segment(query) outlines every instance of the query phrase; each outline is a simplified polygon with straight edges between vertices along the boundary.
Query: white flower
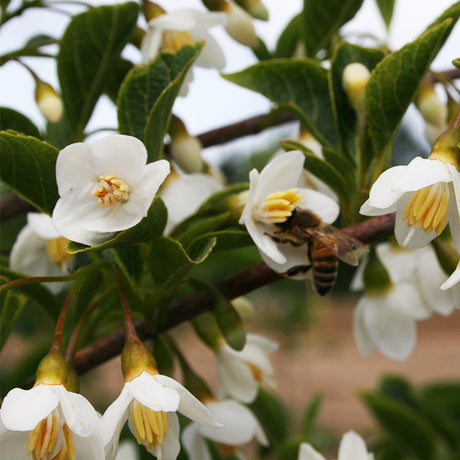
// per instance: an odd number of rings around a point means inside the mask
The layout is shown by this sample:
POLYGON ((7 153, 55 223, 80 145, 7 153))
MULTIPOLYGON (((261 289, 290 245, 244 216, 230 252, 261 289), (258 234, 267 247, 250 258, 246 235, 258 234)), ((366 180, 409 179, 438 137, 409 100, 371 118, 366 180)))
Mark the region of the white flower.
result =
POLYGON ((164 202, 168 210, 168 219, 165 230, 165 234, 169 234, 177 224, 193 214, 206 199, 223 188, 222 183, 214 177, 206 174, 200 173, 187 174, 180 172, 173 172, 160 190, 160 195, 164 202))
MULTIPOLYGON (((388 243, 377 245, 377 255, 390 276, 391 283, 386 290, 365 293, 358 303, 354 313, 354 332, 359 350, 364 355, 370 355, 376 346, 385 355, 396 360, 404 360, 409 356, 416 342, 416 320, 428 318, 432 312, 431 307, 422 296, 415 269, 417 262, 414 253, 406 252, 392 248, 388 243)), ((356 288, 360 283, 354 280, 353 284, 356 288)), ((362 266, 360 268, 357 278, 362 274, 362 266)), ((446 305, 442 305, 439 309, 443 309, 446 305)), ((439 284, 435 287, 439 290, 439 284)))
POLYGON ((107 409, 102 418, 103 437, 107 456, 114 456, 116 451, 120 432, 124 424, 128 418, 130 429, 139 444, 143 444, 150 453, 163 460, 174 460, 180 451, 179 436, 179 424, 176 412, 177 411, 197 422, 211 426, 218 426, 210 412, 187 390, 172 378, 160 374, 152 375, 144 370, 140 375, 125 383, 121 393, 118 397, 107 409))
MULTIPOLYGON (((250 173, 250 187, 246 204, 240 219, 240 224, 244 224, 266 263, 274 270, 278 272, 285 272, 295 266, 308 264, 307 249, 307 244, 295 247, 289 244, 278 244, 271 237, 280 230, 276 223, 285 222, 296 208, 310 210, 326 223, 333 223, 339 214, 339 206, 334 200, 317 191, 301 187, 303 170, 304 156, 300 151, 291 151, 276 157, 265 166, 260 174, 254 169, 250 173)), ((302 274, 304 278, 309 274, 302 274)))
POLYGON ((116 456, 114 460, 139 460, 139 453, 138 449, 133 441, 129 440, 125 440, 120 442, 116 456))
POLYGON ((446 291, 450 291, 453 296, 454 300, 454 304, 460 309, 460 282, 459 284, 460 278, 460 260, 454 272, 450 276, 441 286, 441 290, 446 291))
POLYGON ((110 238, 116 232, 124 230, 137 224, 145 217, 156 192, 161 184, 169 173, 169 164, 165 159, 147 164, 147 152, 142 142, 131 136, 113 134, 91 144, 85 143, 74 143, 60 151, 56 165, 56 178, 60 197, 54 209, 52 219, 58 233, 70 240, 89 245, 96 245, 110 238))
POLYGON ((205 12, 195 9, 178 9, 173 12, 161 15, 149 21, 149 28, 143 39, 141 46, 143 64, 147 64, 156 57, 158 53, 164 50, 175 52, 182 46, 187 44, 191 44, 196 41, 206 41, 205 46, 195 62, 195 65, 206 68, 224 69, 225 63, 225 57, 220 47, 217 42, 208 31, 209 28, 218 25, 224 25, 226 22, 226 17, 224 13, 209 12, 205 12))
POLYGON ((448 221, 455 246, 460 248, 460 202, 458 196, 460 196, 460 173, 453 164, 445 163, 438 159, 424 159, 416 156, 407 166, 395 166, 383 172, 371 188, 369 199, 362 206, 360 212, 365 215, 372 216, 385 214, 396 211, 395 235, 399 244, 413 249, 425 246, 434 238, 442 232, 448 221))
MULTIPOLYGON (((368 452, 365 444, 362 438, 352 431, 348 431, 343 437, 340 444, 337 460, 373 460, 374 456, 368 452)), ((315 450, 310 444, 302 443, 299 450, 298 460, 325 460, 324 456, 315 450)))
POLYGON ((211 400, 204 403, 218 422, 222 423, 222 427, 216 428, 204 426, 194 423, 187 426, 182 435, 182 441, 185 449, 190 460, 211 460, 212 458, 206 443, 206 438, 218 444, 224 451, 227 455, 234 452, 240 447, 250 441, 255 437, 260 444, 267 446, 268 441, 263 430, 254 414, 246 407, 236 401, 229 399, 223 400, 211 400))
MULTIPOLYGON (((68 271, 72 256, 66 252, 66 248, 68 241, 57 233, 52 223, 51 217, 45 214, 33 213, 27 213, 27 225, 21 230, 13 246, 10 256, 10 266, 12 270, 24 273, 33 276, 61 276, 68 273, 68 271)), ((65 287, 66 283, 62 282, 59 283, 44 283, 53 293, 57 293, 65 287)))
POLYGON ((243 402, 248 403, 252 402, 257 396, 259 382, 274 385, 273 378, 273 369, 270 361, 267 355, 277 350, 278 344, 264 337, 254 334, 248 334, 246 338, 246 343, 244 347, 240 352, 230 348, 223 340, 216 354, 216 367, 218 375, 225 392, 235 398, 243 402))
POLYGON ((24 460, 33 458, 37 460, 43 460, 51 458, 72 458, 90 460, 101 460, 105 459, 101 426, 97 413, 91 405, 82 395, 67 391, 63 385, 48 385, 42 383, 29 390, 13 389, 6 396, 0 409, 0 456, 4 459, 24 460), (60 452, 60 457, 55 457, 60 452))

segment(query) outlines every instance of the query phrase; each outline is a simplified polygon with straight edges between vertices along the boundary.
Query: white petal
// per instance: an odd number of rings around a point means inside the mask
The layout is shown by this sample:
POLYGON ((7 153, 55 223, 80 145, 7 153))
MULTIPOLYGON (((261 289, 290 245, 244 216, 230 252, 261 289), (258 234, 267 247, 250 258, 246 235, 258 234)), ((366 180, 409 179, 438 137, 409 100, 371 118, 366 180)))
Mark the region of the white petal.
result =
POLYGON ((10 459, 19 460, 30 460, 30 456, 27 452, 27 444, 30 433, 27 431, 13 431, 7 430, 4 426, 3 427, 0 420, 0 458, 6 460, 10 459))
POLYGON ((105 458, 104 447, 101 430, 100 428, 92 432, 89 436, 85 437, 74 435, 73 438, 75 449, 76 457, 77 459, 94 460, 101 460, 105 458))
POLYGON ((191 30, 196 26, 196 22, 194 17, 189 11, 182 9, 166 14, 163 14, 149 21, 149 26, 154 29, 177 31, 187 31, 191 30))
POLYGON ((365 323, 365 313, 369 300, 367 297, 363 296, 358 303, 354 311, 353 318, 353 329, 355 338, 358 348, 360 352, 363 356, 368 356, 374 351, 375 347, 374 342, 372 338, 368 332, 367 327, 365 323))
POLYGON ((199 423, 211 426, 217 426, 213 416, 205 406, 183 386, 173 379, 164 375, 156 375, 155 378, 158 382, 166 387, 171 389, 178 393, 180 397, 180 400, 178 409, 180 413, 194 421, 199 423))
POLYGON ((405 360, 410 354, 416 342, 416 328, 415 321, 404 313, 386 303, 386 298, 374 299, 373 304, 368 304, 364 313, 364 324, 370 336, 375 344, 384 355, 396 360, 405 360))
POLYGON ((208 408, 216 420, 223 425, 222 427, 214 428, 204 426, 200 428, 200 433, 205 437, 215 442, 236 446, 245 444, 251 440, 255 434, 255 418, 251 411, 241 404, 232 400, 223 400, 221 401, 211 401, 206 404, 208 408))
POLYGON ((224 68, 226 64, 225 56, 220 46, 216 40, 209 34, 201 33, 191 33, 192 37, 197 41, 205 41, 206 43, 204 48, 200 54, 195 62, 196 65, 200 67, 220 70, 224 68))
POLYGON ((272 340, 258 334, 253 334, 249 333, 247 336, 247 343, 256 346, 266 353, 271 353, 277 351, 279 348, 279 344, 272 340))
POLYGON ((460 262, 459 262, 455 270, 445 282, 441 285, 441 289, 444 290, 450 289, 460 281, 460 262))
POLYGON ((270 268, 278 273, 285 273, 291 268, 300 266, 305 267, 305 271, 301 271, 296 275, 288 278, 300 280, 311 278, 311 270, 306 268, 309 267, 309 260, 307 256, 307 247, 303 245, 299 247, 294 247, 288 244, 277 246, 279 250, 286 260, 284 263, 278 263, 261 251, 259 251, 262 259, 270 268))
POLYGON ((205 441, 201 435, 199 431, 200 425, 196 423, 191 423, 183 430, 181 438, 184 448, 190 460, 212 460, 208 449, 205 441))
POLYGON ((109 443, 114 442, 114 448, 118 443, 118 438, 121 430, 128 416, 127 412, 129 405, 134 398, 126 386, 124 386, 120 394, 117 398, 106 410, 101 421, 104 445, 108 445, 109 443))
POLYGON ((265 224, 255 222, 252 219, 245 222, 246 227, 249 234, 259 250, 276 263, 281 264, 285 264, 287 261, 282 251, 281 245, 277 244, 271 237, 273 228, 265 224))
POLYGON ((299 189, 298 193, 303 194, 303 198, 298 208, 310 210, 315 213, 320 219, 329 224, 333 223, 338 217, 340 210, 338 203, 333 199, 318 191, 307 189, 299 189))
POLYGON ((457 249, 457 252, 460 252, 460 175, 452 165, 451 165, 456 171, 452 173, 453 183, 449 185, 449 193, 448 220, 450 228, 450 231, 454 245, 457 249))
POLYGON ((390 243, 381 243, 376 246, 376 250, 379 258, 387 271, 392 281, 395 283, 403 281, 413 281, 417 262, 415 251, 405 249, 390 243))
POLYGON ((193 17, 195 24, 195 29, 204 30, 219 25, 224 25, 228 22, 227 20, 227 16, 225 13, 217 12, 203 12, 197 9, 185 9, 186 14, 193 17))
POLYGON ((0 409, 0 417, 5 427, 10 430, 25 431, 33 430, 38 423, 49 415, 59 404, 59 400, 54 391, 53 386, 41 384, 29 390, 24 390, 19 388, 15 388, 10 391, 5 398, 0 409))
POLYGON ((139 453, 135 442, 131 440, 125 440, 120 442, 117 454, 116 455, 116 460, 139 460, 139 453))
POLYGON ((62 411, 67 424, 72 432, 82 437, 87 437, 99 432, 100 428, 100 424, 99 419, 95 410, 88 400, 78 393, 69 392, 63 387, 59 385, 55 390, 56 394, 59 399, 62 411))
POLYGON ((421 296, 421 293, 418 285, 414 282, 401 282, 394 285, 393 289, 386 295, 385 303, 414 319, 419 320, 425 319, 431 316, 432 312, 429 307, 421 296))
POLYGON ((158 29, 151 29, 150 27, 147 31, 142 40, 140 49, 142 56, 142 63, 146 65, 156 57, 158 53, 161 44, 162 36, 162 31, 158 29))
POLYGON ((143 405, 155 411, 174 412, 178 410, 180 397, 178 392, 174 389, 168 388, 154 376, 144 371, 141 375, 128 382, 125 383, 125 386, 136 400, 143 405))
POLYGON ((324 460, 326 459, 309 444, 303 443, 300 446, 298 460, 324 460))
POLYGON ((350 431, 344 435, 340 444, 338 454, 338 460, 368 460, 368 454, 366 446, 362 438, 358 435, 352 431, 350 431))
POLYGON ((30 227, 40 238, 45 239, 55 239, 60 237, 60 236, 55 229, 52 223, 52 219, 49 215, 40 213, 27 213, 27 222, 30 227))

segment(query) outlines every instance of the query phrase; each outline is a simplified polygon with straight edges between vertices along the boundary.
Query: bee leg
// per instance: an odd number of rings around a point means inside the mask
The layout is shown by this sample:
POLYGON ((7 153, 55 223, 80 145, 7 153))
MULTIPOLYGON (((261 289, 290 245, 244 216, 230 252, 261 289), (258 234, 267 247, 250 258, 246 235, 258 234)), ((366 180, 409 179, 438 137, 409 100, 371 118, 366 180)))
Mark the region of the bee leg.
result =
POLYGON ((265 232, 264 234, 268 236, 275 242, 279 244, 290 244, 295 247, 298 247, 305 243, 303 242, 299 242, 301 243, 296 242, 291 239, 287 238, 281 238, 270 234, 265 232))
POLYGON ((298 265, 292 267, 282 274, 287 277, 291 277, 295 276, 299 274, 308 272, 311 268, 311 265, 298 265))

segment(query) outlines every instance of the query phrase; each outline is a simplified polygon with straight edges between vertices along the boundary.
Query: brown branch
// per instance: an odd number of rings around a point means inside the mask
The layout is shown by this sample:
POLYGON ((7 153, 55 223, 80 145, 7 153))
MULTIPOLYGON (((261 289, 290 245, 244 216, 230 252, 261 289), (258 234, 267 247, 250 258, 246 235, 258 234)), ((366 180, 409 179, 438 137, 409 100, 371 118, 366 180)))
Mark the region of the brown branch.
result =
MULTIPOLYGON (((213 300, 210 294, 204 291, 199 291, 172 302, 165 323, 154 335, 147 328, 144 321, 137 321, 136 326, 139 337, 143 340, 148 339, 190 320, 200 314, 213 308, 213 300)), ((226 298, 232 299, 250 292, 256 289, 282 279, 282 275, 273 271, 266 265, 262 263, 231 276, 219 282, 215 286, 226 298)), ((82 349, 76 354, 74 365, 79 375, 110 359, 120 354, 124 344, 124 330, 120 329, 82 349)), ((344 229, 345 232, 366 244, 378 241, 388 237, 393 234, 395 214, 389 214, 368 220, 344 229)))

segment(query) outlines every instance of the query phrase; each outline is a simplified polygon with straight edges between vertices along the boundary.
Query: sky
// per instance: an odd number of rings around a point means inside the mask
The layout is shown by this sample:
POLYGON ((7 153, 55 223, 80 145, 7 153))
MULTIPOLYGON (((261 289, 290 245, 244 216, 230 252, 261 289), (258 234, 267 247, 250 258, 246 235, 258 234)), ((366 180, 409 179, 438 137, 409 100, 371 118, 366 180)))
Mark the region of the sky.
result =
MULTIPOLYGON (((221 78, 215 70, 197 69, 188 94, 185 98, 178 98, 173 111, 184 119, 190 132, 196 134, 266 112, 270 109, 271 103, 262 96, 239 87, 221 78)), ((343 30, 349 36, 365 33, 370 33, 387 42, 391 49, 396 49, 414 39, 438 16, 455 2, 448 0, 397 0, 393 21, 388 36, 374 0, 364 0, 363 7, 353 20, 348 23, 343 30)), ((35 9, 8 23, 2 28, 0 39, 0 53, 22 46, 29 36, 40 33, 60 37, 70 17, 58 12, 51 13, 35 9)), ((0 105, 13 108, 26 114, 39 126, 43 126, 43 119, 34 102, 34 83, 29 74, 19 64, 12 62, 0 68, 0 105)), ((270 15, 269 22, 255 21, 256 31, 269 47, 273 48, 279 35, 291 18, 301 10, 303 0, 264 0, 270 15)), ((235 42, 219 27, 210 30, 223 48, 227 63, 223 73, 238 71, 257 61, 249 49, 235 42)), ((458 24, 445 46, 434 62, 432 68, 436 70, 452 69, 452 59, 459 57, 460 29, 458 24)), ((97 107, 96 112, 90 121, 89 130, 105 127, 116 127, 116 113, 110 101, 104 99, 97 107)), ((42 79, 55 85, 57 80, 54 62, 50 59, 30 58, 26 61, 42 79)), ((203 8, 201 0, 156 0, 168 11, 178 8, 203 8)), ((131 48, 127 55, 134 61, 140 59, 140 53, 131 48)), ((67 6, 56 7, 76 12, 82 11, 77 7, 67 6)), ((95 4, 111 4, 115 2, 105 0, 91 2, 95 4)))

